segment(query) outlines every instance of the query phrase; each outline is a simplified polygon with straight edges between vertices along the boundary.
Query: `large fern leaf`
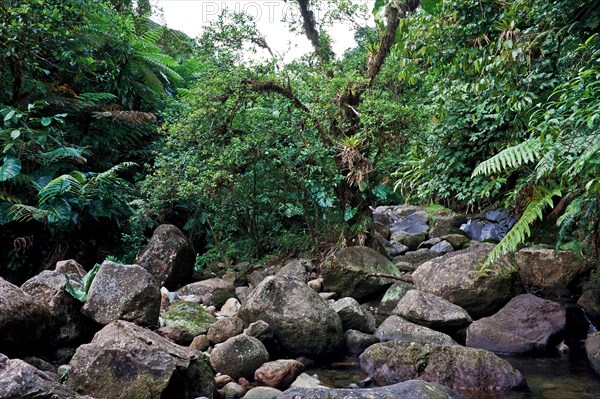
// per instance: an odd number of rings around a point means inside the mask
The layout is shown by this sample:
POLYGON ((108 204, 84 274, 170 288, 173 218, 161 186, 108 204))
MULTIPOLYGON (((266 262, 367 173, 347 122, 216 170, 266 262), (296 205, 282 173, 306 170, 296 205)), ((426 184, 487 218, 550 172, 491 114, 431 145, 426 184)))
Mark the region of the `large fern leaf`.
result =
POLYGON ((472 173, 472 177, 483 175, 488 175, 505 171, 509 169, 514 169, 528 163, 534 162, 540 158, 541 146, 539 138, 534 137, 514 146, 505 149, 496 155, 478 165, 472 173))
POLYGON ((530 235, 530 225, 537 220, 543 219, 543 209, 547 206, 553 207, 553 197, 557 196, 561 196, 561 192, 558 187, 547 188, 542 186, 534 187, 533 193, 533 197, 524 211, 520 219, 515 224, 501 241, 494 248, 488 256, 482 267, 485 268, 491 265, 491 263, 503 255, 509 253, 516 251, 517 247, 524 242, 530 235))
POLYGON ((38 193, 39 197, 39 204, 41 205, 52 199, 65 194, 70 193, 77 195, 81 192, 82 185, 77 179, 70 175, 61 175, 51 181, 42 188, 38 193))
POLYGON ((8 210, 8 214, 14 221, 21 222, 27 222, 33 220, 42 221, 46 219, 51 213, 51 211, 45 210, 40 209, 35 207, 22 204, 13 204, 8 210))

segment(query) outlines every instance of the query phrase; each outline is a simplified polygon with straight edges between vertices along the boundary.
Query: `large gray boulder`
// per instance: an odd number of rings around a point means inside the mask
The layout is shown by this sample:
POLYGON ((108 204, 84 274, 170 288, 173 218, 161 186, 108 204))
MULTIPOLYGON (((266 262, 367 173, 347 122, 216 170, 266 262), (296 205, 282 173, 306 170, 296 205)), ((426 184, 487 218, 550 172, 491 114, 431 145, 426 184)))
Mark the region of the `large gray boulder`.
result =
POLYGON ((84 399, 78 393, 63 385, 53 379, 45 373, 19 359, 11 359, 0 353, 0 398, 7 399, 84 399))
POLYGON ((290 359, 282 359, 274 361, 267 362, 262 365, 255 371, 254 376, 255 381, 262 385, 264 385, 282 390, 287 389, 296 379, 300 375, 304 369, 304 365, 298 361, 290 359))
POLYGON ((514 261, 519 270, 521 278, 528 292, 543 292, 557 288, 565 288, 579 276, 589 270, 589 265, 577 260, 573 251, 557 251, 552 249, 540 248, 524 248, 514 253, 514 261))
POLYGON ((417 324, 432 328, 455 327, 460 327, 465 326, 472 322, 471 318, 465 310, 434 294, 424 292, 417 290, 413 290, 406 293, 398 303, 392 314, 397 315, 417 324))
POLYGON ((85 315, 100 324, 106 325, 119 319, 133 322, 143 326, 154 326, 158 324, 161 298, 160 288, 157 282, 148 271, 138 265, 124 265, 109 261, 104 261, 98 271, 90 287, 87 300, 81 311, 85 315))
POLYGON ((343 345, 343 333, 341 319, 333 309, 314 291, 306 285, 291 279, 271 276, 262 281, 252 292, 240 309, 238 316, 248 324, 261 319, 270 325, 276 339, 283 350, 293 355, 317 356, 330 354, 340 349, 343 345))
POLYGON ((453 389, 459 389, 469 391, 495 391, 521 389, 526 386, 524 377, 506 361, 488 351, 463 347, 459 345, 439 345, 410 342, 392 341, 371 345, 359 358, 361 368, 380 385, 387 385, 412 379, 416 379, 439 383, 453 389))
POLYGON ((423 241, 427 240, 429 228, 429 216, 427 212, 423 211, 418 211, 400 219, 390 226, 391 240, 392 244, 396 242, 404 245, 413 250, 417 248, 423 241))
POLYGON ((523 294, 514 298, 503 308, 497 313, 492 316, 480 319, 472 323, 467 330, 466 342, 467 346, 503 353, 522 353, 534 351, 546 351, 559 342, 558 336, 564 329, 566 325, 566 311, 559 303, 542 299, 530 294, 523 294))
POLYGON ((517 218, 505 209, 494 209, 486 212, 469 219, 459 227, 473 240, 480 241, 492 240, 498 242, 504 237, 517 220, 517 218))
POLYGON ((412 323, 398 316, 390 316, 378 327, 374 335, 382 342, 393 341, 421 342, 444 345, 452 345, 457 343, 448 335, 423 326, 412 323))
POLYGON ((21 289, 29 294, 39 302, 44 304, 48 307, 51 317, 51 328, 49 332, 49 341, 52 346, 65 345, 75 341, 83 335, 91 330, 91 321, 82 315, 80 311, 83 304, 77 300, 66 291, 66 279, 64 275, 56 271, 46 270, 27 281, 22 285, 21 289))
POLYGON ((41 339, 44 338, 51 325, 51 315, 50 310, 46 305, 41 303, 18 287, 0 278, 0 352, 6 354, 11 354, 18 353, 36 346, 41 339))
POLYGON ((202 396, 212 398, 214 389, 214 376, 207 362, 199 357, 195 350, 177 345, 155 333, 130 322, 116 321, 106 326, 96 334, 90 344, 80 346, 69 364, 70 370, 67 385, 76 391, 98 398, 133 399, 146 398, 177 398, 190 399, 202 396))
POLYGON ((359 300, 376 293, 384 291, 395 281, 389 279, 368 277, 369 275, 378 273, 396 275, 401 275, 401 273, 395 265, 388 259, 374 250, 366 247, 349 247, 341 250, 324 262, 321 268, 321 272, 323 280, 323 291, 328 292, 336 292, 339 297, 352 297, 359 300))
POLYGON ((341 318, 344 331, 352 329, 355 330, 370 334, 374 333, 376 329, 376 322, 374 316, 361 307, 359 303, 353 298, 347 297, 339 300, 333 303, 332 307, 341 318))
POLYGON ((477 243, 464 250, 450 253, 427 262, 418 267, 412 275, 414 283, 419 290, 435 294, 463 308, 475 319, 493 314, 502 307, 513 297, 522 292, 523 287, 517 270, 501 260, 495 261, 493 265, 482 271, 479 270, 481 266, 494 246, 487 243, 477 243))
POLYGON ((585 343, 585 347, 588 359, 593 370, 598 374, 600 374, 600 331, 595 333, 589 334, 587 338, 585 343))
POLYGON ((317 388, 294 388, 287 390, 276 398, 280 399, 375 399, 440 399, 466 399, 462 395, 442 385, 434 383, 416 380, 411 380, 384 387, 361 389, 339 389, 317 388))
POLYGON ((178 290, 177 294, 181 297, 192 295, 199 297, 201 299, 201 303, 207 306, 214 306, 217 308, 221 308, 227 300, 236 296, 236 290, 232 283, 219 278, 208 279, 186 285, 178 290))
POLYGON ((578 300, 577 303, 586 313, 590 319, 596 326, 600 326, 600 288, 594 288, 584 292, 578 300))
POLYGON ((269 354, 262 342, 255 338, 243 334, 229 339, 222 343, 215 346, 210 355, 210 361, 213 368, 216 371, 229 376, 236 380, 242 377, 249 379, 253 378, 256 370, 262 365, 269 360, 269 354))
POLYGON ((195 252, 191 242, 176 226, 165 224, 157 227, 151 239, 143 253, 137 258, 136 263, 140 265, 151 273, 157 280, 160 286, 164 286, 170 290, 174 290, 191 280, 195 262, 195 252))
POLYGON ((346 351, 349 355, 353 356, 357 356, 361 354, 365 349, 374 344, 381 341, 376 337, 374 335, 366 334, 362 332, 354 330, 348 330, 344 333, 345 337, 346 351))

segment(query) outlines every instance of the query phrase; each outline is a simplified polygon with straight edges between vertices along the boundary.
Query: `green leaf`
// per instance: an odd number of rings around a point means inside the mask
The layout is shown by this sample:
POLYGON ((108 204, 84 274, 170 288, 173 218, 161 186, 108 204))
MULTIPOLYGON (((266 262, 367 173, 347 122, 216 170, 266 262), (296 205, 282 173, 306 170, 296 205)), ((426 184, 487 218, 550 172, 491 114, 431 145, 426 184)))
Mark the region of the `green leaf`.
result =
POLYGON ((20 137, 21 133, 19 129, 16 129, 12 131, 11 134, 10 133, 12 139, 15 140, 19 137, 20 137))
POLYGON ((439 6, 441 2, 441 0, 422 0, 421 3, 421 7, 427 12, 431 14, 436 14, 439 10, 439 6))
POLYGON ((41 120, 41 124, 45 127, 49 126, 52 122, 52 118, 48 117, 42 117, 41 120))
POLYGON ((356 209, 358 208, 346 208, 344 214, 344 220, 347 222, 351 220, 356 214, 358 210, 356 209))
POLYGON ((7 122, 12 119, 16 112, 15 110, 11 110, 6 114, 4 118, 4 122, 7 122))
POLYGON ((22 166, 21 161, 17 158, 9 156, 4 158, 4 164, 0 168, 0 182, 8 180, 18 175, 20 172, 22 166))

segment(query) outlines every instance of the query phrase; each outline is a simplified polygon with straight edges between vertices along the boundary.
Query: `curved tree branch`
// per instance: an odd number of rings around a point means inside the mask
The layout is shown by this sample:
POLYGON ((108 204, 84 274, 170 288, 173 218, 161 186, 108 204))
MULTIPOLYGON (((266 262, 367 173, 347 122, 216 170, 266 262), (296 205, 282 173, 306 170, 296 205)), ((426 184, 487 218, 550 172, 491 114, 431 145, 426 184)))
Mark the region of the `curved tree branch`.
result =
POLYGON ((310 0, 297 0, 297 1, 303 21, 303 28, 306 36, 309 40, 314 48, 317 55, 322 63, 328 63, 334 55, 333 51, 329 45, 321 39, 317 26, 313 11, 311 9, 310 0))

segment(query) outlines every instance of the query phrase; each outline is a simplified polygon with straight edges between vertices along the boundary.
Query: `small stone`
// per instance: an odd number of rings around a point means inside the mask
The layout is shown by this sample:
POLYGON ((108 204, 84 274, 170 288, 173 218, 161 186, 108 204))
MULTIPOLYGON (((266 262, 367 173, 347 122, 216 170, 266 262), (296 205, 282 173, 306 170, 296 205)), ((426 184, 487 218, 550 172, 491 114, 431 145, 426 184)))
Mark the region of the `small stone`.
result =
POLYGON ((244 324, 242 320, 237 317, 229 317, 222 319, 218 320, 209 327, 207 334, 207 336, 211 344, 217 344, 225 341, 230 338, 242 333, 244 328, 244 324))
POLYGON ((323 280, 322 278, 318 278, 310 281, 307 284, 309 287, 310 288, 317 292, 321 292, 323 284, 323 280))
POLYGON ((229 382, 222 388, 225 398, 239 398, 243 397, 246 392, 246 389, 241 385, 235 382, 229 382))
POLYGON ((190 345, 190 347, 196 350, 203 352, 207 350, 210 346, 210 342, 207 336, 208 335, 202 334, 202 335, 195 336, 190 345))
POLYGON ((217 388, 221 388, 225 386, 227 384, 235 381, 228 375, 220 374, 216 376, 215 377, 215 385, 217 388))

